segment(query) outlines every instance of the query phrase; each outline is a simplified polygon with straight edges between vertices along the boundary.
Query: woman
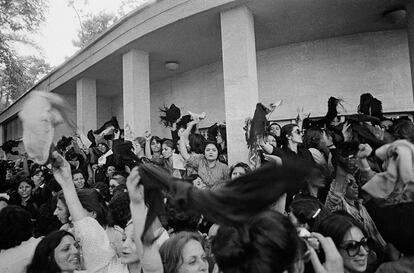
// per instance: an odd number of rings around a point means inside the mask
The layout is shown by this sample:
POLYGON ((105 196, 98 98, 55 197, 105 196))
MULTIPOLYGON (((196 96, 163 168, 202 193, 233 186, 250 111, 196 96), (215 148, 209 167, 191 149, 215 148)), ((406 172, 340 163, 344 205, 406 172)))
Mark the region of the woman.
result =
POLYGON ((209 265, 207 256, 205 252, 204 240, 198 233, 182 231, 176 234, 165 242, 160 249, 160 253, 163 263, 164 269, 164 273, 187 273, 208 272, 209 265))
POLYGON ((79 269, 80 261, 79 252, 77 248, 77 242, 72 234, 63 230, 54 231, 43 238, 37 246, 31 263, 27 269, 27 273, 36 273, 40 272, 45 273, 68 272, 69 273, 79 269))
POLYGON ((281 140, 282 150, 280 155, 276 154, 276 155, 281 157, 283 162, 287 160, 295 160, 299 159, 304 160, 309 162, 313 162, 312 156, 308 150, 301 147, 303 140, 303 131, 295 124, 287 124, 282 127, 281 132, 281 140))
POLYGON ((296 198, 290 203, 288 216, 292 223, 299 229, 303 228, 309 231, 315 231, 315 227, 317 227, 321 220, 323 220, 329 213, 325 206, 315 198, 308 197, 306 198, 296 198))
POLYGON ((230 178, 233 179, 251 172, 252 171, 250 167, 246 163, 242 162, 238 162, 230 168, 230 178))
POLYGON ((305 133, 303 139, 303 146, 311 152, 312 157, 316 164, 320 165, 328 171, 330 176, 334 171, 334 169, 331 161, 332 159, 332 155, 330 149, 333 149, 334 147, 331 136, 327 132, 325 129, 317 128, 309 128, 305 133))
POLYGON ((175 146, 172 140, 167 139, 163 141, 162 146, 162 156, 157 159, 153 157, 153 161, 164 168, 171 175, 178 178, 182 178, 183 175, 185 170, 183 162, 183 160, 180 156, 175 154, 175 146))
POLYGON ((17 189, 18 197, 17 204, 27 210, 31 215, 32 221, 36 221, 38 217, 38 211, 39 209, 37 205, 34 201, 34 199, 32 195, 32 192, 35 187, 33 181, 28 178, 22 178, 17 185, 17 189))
POLYGON ((343 260, 345 273, 363 272, 367 269, 368 259, 368 255, 371 249, 370 239, 362 226, 351 216, 345 213, 335 213, 322 220, 318 229, 318 230, 322 235, 330 237, 336 245, 343 260))
POLYGON ((70 223, 69 218, 70 215, 64 199, 63 192, 61 191, 57 194, 56 198, 57 202, 56 204, 56 208, 53 213, 63 225, 60 229, 68 231, 73 232, 73 225, 70 223))
POLYGON ((206 184, 207 188, 214 188, 219 187, 223 180, 228 179, 229 175, 229 169, 227 165, 223 163, 218 160, 220 149, 219 145, 215 142, 207 141, 204 147, 204 155, 191 155, 189 154, 185 145, 185 138, 189 136, 182 134, 180 138, 180 143, 179 147, 181 155, 184 159, 186 161, 186 165, 190 167, 195 169, 202 180, 204 184, 206 184))
POLYGON ((268 129, 269 133, 270 134, 274 136, 275 138, 279 138, 281 135, 281 127, 278 123, 274 122, 271 122, 269 125, 268 129))
POLYGON ((150 132, 146 132, 145 139, 146 139, 145 148, 145 155, 148 159, 152 160, 154 159, 156 160, 161 157, 161 146, 162 140, 157 136, 151 136, 151 134, 150 132))
POLYGON ((78 170, 74 170, 73 172, 72 170, 72 179, 77 189, 81 189, 85 188, 85 179, 83 175, 82 171, 78 170))

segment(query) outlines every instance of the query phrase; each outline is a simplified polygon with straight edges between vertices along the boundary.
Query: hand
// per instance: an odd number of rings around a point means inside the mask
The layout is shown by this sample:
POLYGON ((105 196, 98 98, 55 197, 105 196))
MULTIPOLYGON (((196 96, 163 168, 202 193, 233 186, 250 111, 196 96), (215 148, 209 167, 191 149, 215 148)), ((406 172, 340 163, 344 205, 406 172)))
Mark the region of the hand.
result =
POLYGON ((350 126, 352 125, 347 122, 346 122, 343 126, 341 131, 344 138, 344 142, 348 142, 351 141, 352 137, 352 128, 350 126))
POLYGON ((373 150, 371 146, 368 144, 359 144, 359 150, 357 154, 357 158, 362 159, 366 158, 371 154, 373 150))
POLYGON ((57 182, 63 187, 63 186, 73 184, 70 164, 64 159, 62 155, 61 155, 56 151, 55 150, 52 154, 52 162, 53 160, 52 167, 54 176, 57 182))
POLYGON ((282 159, 280 157, 273 155, 266 154, 264 153, 263 155, 265 160, 267 161, 271 161, 276 163, 277 165, 281 165, 282 163, 282 159))
POLYGON ((118 129, 114 131, 114 138, 112 139, 119 139, 120 137, 121 131, 118 129))
POLYGON ((145 131, 145 136, 144 134, 146 141, 150 141, 152 136, 150 131, 146 130, 148 131, 145 131))
POLYGON ((385 129, 379 126, 380 125, 376 125, 372 128, 372 132, 378 140, 382 141, 384 139, 385 133, 385 129))
MULTIPOLYGON (((298 123, 304 120, 305 118, 304 107, 300 108, 298 106, 297 111, 297 119, 296 117, 297 123, 298 123)), ((310 113, 309 114, 310 116, 310 113)))
POLYGON ((344 271, 343 260, 334 243, 330 237, 325 237, 318 233, 312 233, 312 236, 316 238, 319 241, 325 255, 326 260, 324 264, 321 263, 314 249, 310 247, 311 257, 311 262, 313 266, 315 273, 343 273, 344 271))
POLYGON ((134 167, 131 171, 127 179, 126 183, 130 199, 130 202, 134 204, 143 204, 144 200, 144 188, 142 184, 141 185, 139 184, 140 180, 140 176, 138 171, 138 167, 134 167))

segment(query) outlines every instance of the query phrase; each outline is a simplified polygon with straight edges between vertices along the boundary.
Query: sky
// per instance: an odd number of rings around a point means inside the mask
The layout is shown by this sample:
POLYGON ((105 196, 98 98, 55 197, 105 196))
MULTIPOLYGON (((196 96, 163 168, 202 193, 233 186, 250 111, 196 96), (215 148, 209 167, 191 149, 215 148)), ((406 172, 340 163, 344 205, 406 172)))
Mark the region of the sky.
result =
MULTIPOLYGON (((37 33, 30 36, 34 41, 40 47, 41 51, 21 45, 16 46, 17 51, 22 55, 29 55, 33 54, 45 58, 47 62, 53 66, 57 66, 63 63, 67 57, 72 56, 78 49, 72 45, 72 40, 76 38, 80 25, 78 17, 74 9, 68 5, 69 0, 49 0, 49 9, 46 14, 46 21, 40 27, 37 33)), ((102 11, 117 13, 123 0, 76 0, 74 4, 81 16, 87 13, 97 14, 102 11)), ((148 0, 134 0, 133 4, 148 2, 148 0)), ((126 12, 131 11, 132 7, 127 5, 124 9, 126 12)))

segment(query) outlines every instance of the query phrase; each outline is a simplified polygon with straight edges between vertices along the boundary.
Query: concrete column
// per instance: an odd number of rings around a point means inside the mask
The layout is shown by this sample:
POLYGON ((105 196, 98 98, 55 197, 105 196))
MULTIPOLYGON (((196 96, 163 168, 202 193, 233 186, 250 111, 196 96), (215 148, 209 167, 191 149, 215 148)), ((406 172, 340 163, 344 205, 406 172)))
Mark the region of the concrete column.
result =
POLYGON ((259 100, 258 91, 255 41, 254 24, 253 14, 244 6, 221 13, 222 54, 224 86, 227 137, 228 155, 229 166, 239 161, 248 162, 248 151, 243 128, 245 119, 253 116, 256 104, 259 100))
POLYGON ((88 78, 83 78, 78 80, 76 84, 76 110, 77 125, 80 130, 85 134, 90 130, 97 130, 97 108, 96 85, 96 80, 88 78))
POLYGON ((414 2, 412 1, 407 1, 406 9, 407 11, 407 30, 408 42, 409 50, 410 62, 411 74, 413 91, 414 93, 414 2))
POLYGON ((150 129, 150 89, 149 66, 149 53, 133 49, 125 54, 123 56, 123 102, 124 120, 125 138, 130 140, 135 137, 144 135, 145 131, 150 129))

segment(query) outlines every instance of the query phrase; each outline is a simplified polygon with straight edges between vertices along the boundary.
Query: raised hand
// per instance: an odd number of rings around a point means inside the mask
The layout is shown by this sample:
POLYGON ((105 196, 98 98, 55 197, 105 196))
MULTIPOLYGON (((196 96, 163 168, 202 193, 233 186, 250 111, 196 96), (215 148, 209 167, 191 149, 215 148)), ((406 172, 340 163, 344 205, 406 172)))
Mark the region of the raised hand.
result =
POLYGON ((128 191, 130 199, 130 202, 136 204, 142 204, 144 201, 144 188, 142 184, 139 184, 140 180, 140 176, 138 171, 138 167, 134 167, 131 171, 127 179, 126 184, 128 191))
POLYGON ((311 262, 313 266, 315 273, 343 273, 344 271, 343 261, 341 256, 336 247, 333 241, 330 237, 325 237, 318 233, 311 233, 312 237, 314 237, 319 241, 323 251, 325 255, 326 260, 324 264, 321 263, 315 251, 311 246, 310 250, 311 254, 311 262))
POLYGON ((341 131, 344 138, 344 142, 348 142, 351 141, 352 137, 352 131, 351 124, 348 123, 350 122, 345 122, 341 131))
POLYGON ((360 159, 366 158, 371 154, 373 150, 371 146, 368 144, 359 144, 359 150, 357 154, 357 157, 360 159))
POLYGON ((70 164, 64 159, 62 155, 61 155, 56 151, 54 151, 51 157, 53 162, 52 165, 53 173, 56 180, 62 187, 62 188, 67 185, 73 184, 70 164))

